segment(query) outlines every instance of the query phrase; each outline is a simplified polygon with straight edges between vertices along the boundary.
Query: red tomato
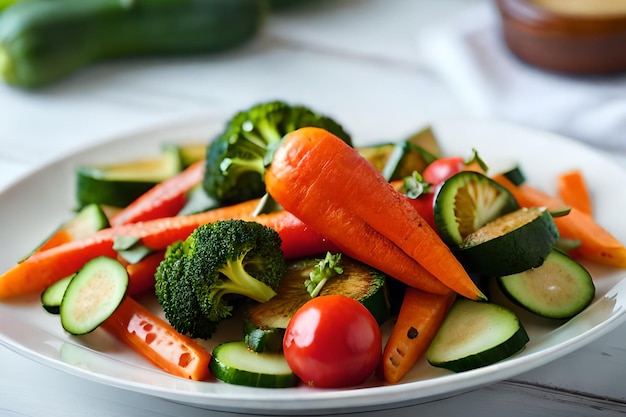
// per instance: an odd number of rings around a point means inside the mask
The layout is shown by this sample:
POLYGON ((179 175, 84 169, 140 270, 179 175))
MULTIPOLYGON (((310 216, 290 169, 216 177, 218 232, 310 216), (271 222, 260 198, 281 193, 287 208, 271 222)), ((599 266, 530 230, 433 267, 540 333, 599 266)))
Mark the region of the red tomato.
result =
POLYGON ((283 341, 284 354, 288 364, 296 375, 310 386, 324 388, 336 388, 357 385, 365 381, 375 370, 381 358, 382 352, 382 339, 380 327, 369 311, 358 301, 343 295, 327 295, 313 298, 302 306, 290 320, 283 341))
POLYGON ((434 185, 439 185, 452 176, 462 170, 466 166, 466 161, 461 157, 456 156, 452 157, 449 157, 437 159, 427 166, 422 174, 423 179, 427 182, 434 185))

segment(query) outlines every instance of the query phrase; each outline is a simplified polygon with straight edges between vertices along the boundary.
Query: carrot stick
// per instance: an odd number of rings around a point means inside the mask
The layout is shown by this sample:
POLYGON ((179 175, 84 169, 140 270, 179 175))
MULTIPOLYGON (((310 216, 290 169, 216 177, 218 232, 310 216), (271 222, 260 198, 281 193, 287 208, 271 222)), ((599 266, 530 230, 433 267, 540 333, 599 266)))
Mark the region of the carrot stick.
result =
MULTIPOLYGON (((626 247, 616 238, 596 222, 592 217, 572 206, 570 211, 567 215, 553 218, 562 238, 578 240, 581 244, 570 253, 599 263, 622 268, 626 268, 626 247)), ((563 209, 564 205, 560 199, 551 196, 527 184, 515 185, 503 175, 495 175, 494 179, 509 190, 520 205, 525 207, 536 206, 544 206, 551 210, 558 210, 563 209)))
POLYGON ((66 230, 62 228, 56 231, 42 244, 34 252, 40 252, 68 242, 74 239, 72 235, 66 230))
POLYGON ((204 174, 204 161, 198 161, 188 167, 183 171, 176 175, 157 184, 126 207, 116 214, 110 220, 110 224, 114 226, 123 224, 174 216, 181 210, 186 202, 186 193, 201 182, 204 174))
POLYGON ((404 377, 428 348, 457 296, 454 292, 447 295, 437 295, 424 292, 407 286, 398 317, 384 349, 379 373, 384 380, 391 383, 396 383, 404 377))
POLYGON ((166 322, 130 297, 126 297, 117 309, 101 326, 107 331, 158 367, 173 375, 192 380, 206 380, 209 376, 208 364, 211 356, 201 345, 192 339, 179 333, 166 322))
MULTIPOLYGON (((410 263, 418 264, 446 286, 466 297, 475 300, 485 298, 447 246, 401 193, 397 192, 374 167, 354 149, 329 132, 318 128, 302 128, 288 134, 274 155, 273 161, 265 174, 266 188, 276 201, 297 217, 342 248, 349 255, 379 269, 400 280, 411 280, 411 276, 399 276, 389 271, 390 265, 397 268, 400 257, 399 253, 404 254, 403 269, 416 271, 416 266, 405 266, 410 263)), ((446 292, 424 287, 425 279, 408 285, 441 294, 446 292)))
POLYGON ((575 207, 582 212, 589 215, 592 215, 592 204, 589 192, 583 174, 580 170, 569 170, 571 171, 564 172, 557 176, 557 189, 558 195, 565 204, 571 207, 575 207))
POLYGON ((143 222, 127 224, 102 230, 82 239, 69 242, 45 251, 34 254, 16 265, 0 276, 0 299, 32 293, 40 292, 56 281, 77 271, 88 261, 97 256, 118 257, 113 245, 116 236, 132 236, 140 238, 143 244, 154 250, 163 250, 176 241, 185 239, 200 225, 224 219, 241 219, 260 222, 277 231, 283 241, 282 248, 286 257, 295 257, 315 254, 336 248, 333 244, 289 213, 284 211, 256 216, 251 215, 258 204, 258 199, 193 215, 159 219, 143 222))
POLYGON ((163 260, 165 253, 164 249, 149 255, 143 259, 136 263, 129 263, 119 256, 116 258, 124 265, 129 277, 129 283, 127 293, 132 296, 141 294, 148 290, 153 288, 155 283, 154 275, 160 263, 163 260))

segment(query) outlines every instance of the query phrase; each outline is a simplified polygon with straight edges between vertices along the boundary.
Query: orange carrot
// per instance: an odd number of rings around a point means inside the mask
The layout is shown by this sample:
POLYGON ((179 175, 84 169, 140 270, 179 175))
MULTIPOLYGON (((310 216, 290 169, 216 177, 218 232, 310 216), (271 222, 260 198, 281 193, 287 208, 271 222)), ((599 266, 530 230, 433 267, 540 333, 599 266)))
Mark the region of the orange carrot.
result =
POLYGON ((411 369, 428 348, 457 296, 454 292, 447 295, 437 295, 424 292, 413 288, 407 287, 398 317, 384 349, 379 374, 386 382, 395 383, 401 380, 411 369))
POLYGON ((257 199, 230 206, 192 215, 159 219, 143 222, 127 224, 102 230, 82 239, 72 241, 39 253, 34 254, 16 265, 0 276, 0 299, 32 293, 40 292, 56 281, 77 271, 88 261, 97 256, 118 257, 113 247, 116 236, 132 236, 140 238, 142 243, 154 250, 163 250, 176 241, 185 239, 200 225, 224 219, 239 219, 255 221, 272 228, 278 232, 283 242, 282 247, 285 257, 295 257, 316 254, 330 250, 335 250, 336 246, 286 211, 282 211, 256 216, 251 215, 258 204, 257 199))
POLYGON ((148 290, 153 288, 155 283, 154 275, 160 263, 163 260, 165 253, 164 249, 147 256, 136 263, 129 263, 119 256, 116 258, 124 265, 129 277, 129 283, 127 293, 132 296, 135 296, 143 293, 148 290))
POLYGON ((70 232, 65 229, 61 228, 56 231, 43 243, 34 252, 40 252, 68 242, 73 240, 74 238, 70 232))
POLYGON ((193 339, 179 333, 166 322, 130 297, 126 297, 117 309, 101 326, 107 331, 158 367, 169 373, 183 378, 200 381, 205 380, 210 376, 208 366, 211 357, 209 352, 193 339))
POLYGON ((174 216, 182 209, 186 201, 186 193, 201 182, 204 174, 204 161, 198 161, 188 167, 180 173, 156 185, 119 212, 110 218, 110 224, 114 226, 123 224, 174 216))
MULTIPOLYGON (((626 268, 626 247, 616 238, 600 225, 589 215, 572 206, 570 211, 567 215, 554 218, 556 224, 560 234, 564 238, 580 241, 580 245, 570 253, 576 255, 599 263, 622 268, 626 268)), ((503 175, 495 175, 494 179, 509 190, 520 205, 525 207, 536 206, 544 206, 551 210, 559 210, 565 207, 561 200, 550 195, 527 184, 515 185, 503 175)))
POLYGON ((424 279, 424 273, 418 282, 408 283, 413 277, 409 275, 399 275, 390 271, 389 267, 398 268, 400 262, 404 271, 415 271, 419 268, 408 264, 419 265, 443 284, 465 297, 476 300, 485 298, 447 246, 401 193, 397 192, 374 167, 354 149, 329 132, 318 128, 302 128, 288 134, 276 152, 272 163, 265 174, 266 188, 276 201, 304 222, 335 243, 348 255, 377 268, 416 288, 441 294, 446 291, 433 289, 436 285, 424 279), (429 282, 430 288, 423 287, 429 282))
POLYGON ((565 204, 571 207, 575 207, 582 212, 589 215, 592 215, 592 203, 585 179, 582 172, 579 170, 569 170, 571 171, 564 172, 557 176, 557 189, 558 195, 565 204))

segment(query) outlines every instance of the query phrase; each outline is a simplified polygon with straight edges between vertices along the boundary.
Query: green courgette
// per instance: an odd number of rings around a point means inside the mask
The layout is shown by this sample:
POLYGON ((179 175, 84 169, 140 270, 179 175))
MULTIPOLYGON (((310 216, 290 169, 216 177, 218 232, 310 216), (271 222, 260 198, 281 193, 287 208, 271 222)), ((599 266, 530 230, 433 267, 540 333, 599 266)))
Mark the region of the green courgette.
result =
POLYGON ((209 365, 209 369, 214 377, 224 382, 237 385, 270 388, 280 388, 296 386, 299 380, 290 368, 281 352, 265 352, 261 353, 250 351, 243 341, 224 342, 214 348, 209 365))
POLYGON ((517 274, 498 277, 497 281, 504 294, 515 303, 542 317, 554 319, 567 319, 573 317, 587 307, 595 297, 595 287, 591 275, 584 266, 560 250, 554 249, 539 267, 530 269, 517 274))
POLYGON ((94 330, 111 315, 123 300, 128 286, 128 274, 125 268, 116 259, 100 256, 89 261, 71 278, 64 292, 59 309, 61 324, 68 333, 75 335, 80 335, 88 333, 94 330))
POLYGON ((458 299, 453 305, 428 349, 426 355, 427 360, 431 365, 447 369, 456 372, 461 372, 494 364, 513 355, 522 350, 529 341, 529 337, 525 329, 515 313, 509 309, 493 303, 472 301, 465 299, 458 299))
MULTIPOLYGON (((277 290, 277 295, 267 302, 253 305, 248 308, 245 313, 244 340, 252 351, 273 351, 282 349, 282 339, 289 321, 298 308, 312 298, 307 291, 305 283, 314 267, 320 261, 317 259, 303 259, 290 262, 277 290)), ((386 275, 344 255, 341 259, 342 273, 329 279, 320 291, 319 296, 331 294, 342 294, 353 298, 359 301, 370 311, 380 325, 390 318, 390 308, 385 276, 386 275)))
POLYGON ((158 183, 178 173, 183 169, 183 165, 178 147, 171 145, 164 146, 160 155, 144 159, 105 165, 87 165, 79 166, 75 169, 76 181, 76 198, 79 206, 90 204, 99 204, 117 207, 124 207, 158 183))
POLYGON ((60 314, 60 307, 66 289, 74 275, 73 274, 53 283, 42 292, 40 299, 43 308, 48 312, 52 314, 60 314))
POLYGON ((9 84, 22 87, 36 87, 55 81, 90 63, 113 58, 141 55, 170 55, 188 53, 203 53, 217 51, 237 45, 249 39, 258 32, 263 23, 268 7, 263 0, 64 0, 21 0, 4 11, 0 16, 0 75, 9 84))
POLYGON ((442 240, 452 247, 460 245, 466 237, 497 217, 515 210, 519 207, 511 193, 505 188, 485 175, 477 172, 469 171, 463 171, 454 175, 444 182, 436 196, 433 209, 435 223, 442 240))
POLYGON ((453 252, 468 272, 495 277, 517 273, 540 266, 553 248, 559 236, 559 232, 549 211, 544 208, 530 207, 519 209, 501 216, 467 236, 459 247, 453 249, 453 252))

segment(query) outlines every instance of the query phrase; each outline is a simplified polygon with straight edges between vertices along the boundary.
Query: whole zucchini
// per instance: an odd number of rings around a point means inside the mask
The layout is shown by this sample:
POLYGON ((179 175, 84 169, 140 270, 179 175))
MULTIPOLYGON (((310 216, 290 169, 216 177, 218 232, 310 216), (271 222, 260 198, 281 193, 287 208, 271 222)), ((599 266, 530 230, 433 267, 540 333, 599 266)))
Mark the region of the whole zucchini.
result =
POLYGON ((36 87, 55 81, 92 62, 113 58, 137 55, 166 55, 217 51, 240 44, 255 35, 263 24, 267 8, 266 0, 22 0, 7 8, 0 16, 0 74, 7 83, 21 87, 36 87))

